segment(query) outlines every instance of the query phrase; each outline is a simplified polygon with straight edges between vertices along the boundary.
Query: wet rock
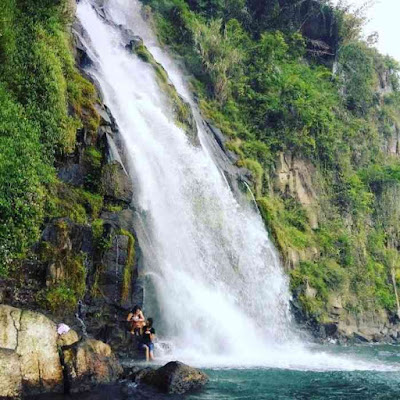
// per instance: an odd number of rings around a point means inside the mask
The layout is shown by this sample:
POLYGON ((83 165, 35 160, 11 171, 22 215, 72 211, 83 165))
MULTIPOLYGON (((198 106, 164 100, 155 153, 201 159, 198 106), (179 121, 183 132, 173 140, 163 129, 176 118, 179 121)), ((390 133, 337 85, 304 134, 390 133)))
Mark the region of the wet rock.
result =
POLYGON ((100 125, 110 126, 112 125, 112 121, 107 111, 104 107, 105 106, 100 106, 99 104, 95 104, 95 108, 100 117, 100 125))
POLYGON ((107 165, 103 166, 102 183, 105 195, 114 200, 124 202, 129 204, 131 202, 133 194, 133 187, 132 182, 123 163, 116 144, 111 136, 107 132, 105 135, 105 140, 107 160, 107 165))
MULTIPOLYGON (((226 144, 227 140, 221 131, 208 120, 203 120, 203 128, 207 134, 204 138, 213 155, 215 161, 227 180, 228 184, 239 201, 242 197, 242 192, 247 193, 250 186, 251 186, 252 174, 247 168, 240 168, 234 165, 239 160, 239 156, 227 148, 226 144)), ((246 198, 246 203, 249 203, 246 198)))
POLYGON ((227 139, 226 138, 220 129, 213 125, 211 121, 207 120, 205 123, 208 129, 212 134, 215 140, 218 144, 220 147, 228 157, 230 161, 234 164, 239 160, 239 156, 235 153, 227 149, 226 146, 227 139))
POLYGON ((143 41, 141 37, 134 35, 130 37, 129 40, 128 44, 126 46, 127 49, 133 51, 138 47, 143 45, 143 41))
POLYGON ((360 332, 355 332, 353 335, 355 342, 362 343, 366 343, 370 342, 371 338, 367 337, 367 335, 359 333, 360 332))
POLYGON ((118 147, 113 138, 112 135, 111 135, 107 133, 105 136, 105 143, 106 151, 107 163, 111 164, 115 162, 120 163, 124 170, 126 174, 127 172, 125 168, 119 152, 118 147))
POLYGON ((92 65, 93 61, 88 54, 85 43, 90 43, 90 39, 87 33, 83 27, 78 20, 75 20, 72 26, 72 32, 74 39, 74 44, 75 58, 78 66, 83 69, 92 65))
POLYGON ((105 125, 99 127, 98 135, 99 133, 99 138, 104 140, 104 138, 106 137, 106 133, 107 134, 111 136, 113 135, 113 131, 111 127, 109 126, 103 126, 105 125))
POLYGON ((85 178, 84 180, 85 172, 80 164, 69 164, 71 165, 66 165, 58 169, 58 178, 64 182, 75 186, 79 186, 84 184, 85 178))
POLYGON ((123 235, 115 235, 112 239, 111 246, 105 253, 102 259, 103 269, 99 278, 99 287, 104 296, 111 302, 119 303, 121 300, 121 287, 123 276, 128 254, 128 237, 123 235))
POLYGON ((88 339, 83 342, 76 343, 69 348, 63 351, 64 366, 65 370, 67 387, 71 393, 75 393, 87 391, 100 384, 106 384, 114 382, 122 375, 123 371, 122 367, 111 350, 110 346, 100 341, 93 339, 88 339))
POLYGON ((131 202, 133 194, 133 187, 132 182, 130 178, 122 164, 118 162, 114 162, 106 165, 103 169, 102 179, 102 183, 105 195, 112 199, 117 201, 121 201, 129 204, 131 202))
POLYGON ((90 227, 83 225, 77 224, 67 218, 60 218, 54 220, 46 225, 42 235, 42 241, 50 244, 60 251, 62 250, 71 251, 77 253, 81 252, 90 253, 93 251, 93 236, 90 227))
POLYGON ((2 350, 0 353, 0 363, 3 372, 9 374, 7 379, 17 382, 21 378, 22 386, 22 394, 27 395, 49 392, 63 392, 63 378, 62 369, 57 348, 57 338, 56 325, 44 315, 30 311, 26 311, 4 305, 0 305, 0 347, 2 350), (8 363, 12 363, 15 367, 11 370, 8 366, 8 363))
POLYGON ((117 212, 103 211, 100 217, 104 220, 104 224, 110 225, 114 229, 122 229, 127 230, 133 232, 134 230, 134 212, 132 208, 127 208, 117 212))
POLYGON ((332 323, 328 323, 322 324, 321 328, 323 329, 324 338, 331 338, 335 336, 338 330, 338 328, 337 323, 331 322, 332 323))
POLYGON ((177 361, 173 361, 168 363, 164 366, 156 370, 145 371, 139 379, 140 382, 156 387, 162 392, 170 394, 181 394, 202 388, 208 381, 207 375, 200 371, 194 368, 177 361))

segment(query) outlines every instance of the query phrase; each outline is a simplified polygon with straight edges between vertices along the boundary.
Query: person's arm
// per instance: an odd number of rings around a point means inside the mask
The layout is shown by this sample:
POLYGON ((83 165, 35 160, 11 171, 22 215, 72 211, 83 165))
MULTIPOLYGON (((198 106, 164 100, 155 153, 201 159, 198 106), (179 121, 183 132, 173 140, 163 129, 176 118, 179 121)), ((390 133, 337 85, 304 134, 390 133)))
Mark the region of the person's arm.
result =
POLYGON ((140 311, 139 316, 139 320, 137 321, 145 321, 145 319, 144 315, 142 311, 140 311))
POLYGON ((150 332, 150 338, 151 342, 153 342, 155 338, 155 331, 153 328, 150 332))
POLYGON ((133 314, 131 313, 129 313, 127 319, 125 320, 130 321, 131 321, 133 316, 133 314))

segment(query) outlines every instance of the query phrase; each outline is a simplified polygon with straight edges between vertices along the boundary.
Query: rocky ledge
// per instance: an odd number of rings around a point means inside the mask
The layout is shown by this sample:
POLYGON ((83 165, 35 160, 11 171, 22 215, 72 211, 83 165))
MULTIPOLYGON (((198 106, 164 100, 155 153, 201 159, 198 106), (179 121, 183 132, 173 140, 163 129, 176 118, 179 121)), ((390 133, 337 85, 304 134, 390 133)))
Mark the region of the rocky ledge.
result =
POLYGON ((151 387, 158 391, 169 394, 179 394, 199 389, 207 383, 208 378, 204 373, 177 361, 169 363, 159 369, 131 367, 124 370, 109 345, 98 340, 87 338, 81 338, 72 328, 59 335, 57 325, 43 314, 0 304, 0 398, 12 399, 45 393, 79 393, 93 390, 100 385, 117 383, 119 379, 125 378, 125 383, 137 383, 141 390, 151 387))

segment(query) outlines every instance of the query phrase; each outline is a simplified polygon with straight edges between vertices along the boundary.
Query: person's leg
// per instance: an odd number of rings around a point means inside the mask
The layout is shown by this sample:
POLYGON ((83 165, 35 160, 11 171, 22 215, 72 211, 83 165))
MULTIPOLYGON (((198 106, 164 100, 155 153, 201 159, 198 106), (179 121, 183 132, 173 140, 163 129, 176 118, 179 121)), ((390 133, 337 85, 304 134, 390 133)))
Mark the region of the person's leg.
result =
POLYGON ((149 349, 149 358, 150 360, 154 360, 154 344, 152 343, 150 343, 148 347, 149 349))
POLYGON ((143 345, 144 350, 145 348, 146 362, 150 361, 149 360, 149 347, 147 345, 143 345))

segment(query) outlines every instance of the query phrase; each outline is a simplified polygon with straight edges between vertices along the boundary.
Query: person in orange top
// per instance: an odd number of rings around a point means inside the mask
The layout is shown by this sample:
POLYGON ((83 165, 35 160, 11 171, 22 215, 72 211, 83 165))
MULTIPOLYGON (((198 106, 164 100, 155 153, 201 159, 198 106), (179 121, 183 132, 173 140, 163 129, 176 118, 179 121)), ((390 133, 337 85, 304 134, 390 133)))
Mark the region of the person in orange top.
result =
POLYGON ((142 311, 140 307, 136 305, 130 313, 128 314, 127 321, 131 323, 130 330, 131 334, 135 335, 136 336, 140 336, 142 333, 142 328, 146 325, 146 321, 142 311))

